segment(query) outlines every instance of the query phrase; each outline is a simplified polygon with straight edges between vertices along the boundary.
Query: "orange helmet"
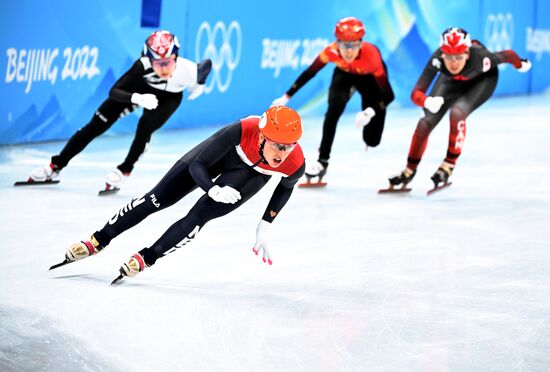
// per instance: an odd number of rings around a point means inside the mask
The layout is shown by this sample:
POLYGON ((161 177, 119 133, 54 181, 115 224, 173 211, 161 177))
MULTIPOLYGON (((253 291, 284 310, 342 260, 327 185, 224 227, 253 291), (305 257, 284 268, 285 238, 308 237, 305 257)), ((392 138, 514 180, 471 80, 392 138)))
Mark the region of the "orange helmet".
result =
POLYGON ((282 144, 292 144, 297 142, 302 136, 302 128, 301 119, 298 113, 294 110, 285 106, 273 106, 263 113, 261 117, 258 125, 261 133, 270 141, 282 144))
POLYGON ((345 41, 354 41, 362 39, 365 35, 365 29, 362 22, 358 19, 354 17, 347 17, 342 19, 336 24, 335 31, 335 35, 338 40, 345 41))

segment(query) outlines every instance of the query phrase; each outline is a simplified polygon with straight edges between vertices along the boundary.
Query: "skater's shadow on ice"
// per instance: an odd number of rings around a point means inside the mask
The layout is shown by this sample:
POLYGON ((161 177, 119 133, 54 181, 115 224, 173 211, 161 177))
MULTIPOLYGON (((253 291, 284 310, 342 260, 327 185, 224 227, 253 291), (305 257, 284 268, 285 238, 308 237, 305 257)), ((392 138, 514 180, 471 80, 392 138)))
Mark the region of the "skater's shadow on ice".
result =
POLYGON ((73 275, 53 276, 52 279, 61 279, 78 280, 82 280, 98 282, 109 284, 111 282, 106 282, 105 278, 98 277, 92 276, 88 274, 77 274, 73 275))
POLYGON ((96 276, 89 274, 74 274, 72 275, 66 275, 52 276, 51 279, 62 279, 76 281, 87 282, 91 282, 103 284, 114 287, 122 286, 131 287, 139 287, 141 286, 150 288, 150 286, 139 283, 129 283, 124 281, 120 281, 113 284, 112 281, 115 278, 108 278, 104 276, 96 276))

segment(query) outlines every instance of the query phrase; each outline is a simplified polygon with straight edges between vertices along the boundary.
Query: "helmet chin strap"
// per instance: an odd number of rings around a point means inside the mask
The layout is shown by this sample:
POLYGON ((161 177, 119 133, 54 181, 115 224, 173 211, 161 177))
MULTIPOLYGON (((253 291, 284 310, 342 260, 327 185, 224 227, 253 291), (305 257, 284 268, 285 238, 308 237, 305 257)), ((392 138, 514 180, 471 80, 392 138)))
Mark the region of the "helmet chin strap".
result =
POLYGON ((268 164, 268 163, 263 154, 264 148, 266 141, 265 137, 259 147, 259 154, 261 158, 261 160, 256 164, 255 165, 259 164, 261 162, 268 164))

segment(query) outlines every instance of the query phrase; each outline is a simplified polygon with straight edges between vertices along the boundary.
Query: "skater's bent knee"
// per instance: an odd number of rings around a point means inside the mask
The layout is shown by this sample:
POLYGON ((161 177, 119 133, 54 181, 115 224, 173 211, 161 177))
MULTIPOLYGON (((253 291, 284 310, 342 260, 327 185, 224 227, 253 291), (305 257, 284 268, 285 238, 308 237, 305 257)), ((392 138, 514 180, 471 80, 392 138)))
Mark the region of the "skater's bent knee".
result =
POLYGON ((416 130, 417 135, 418 134, 422 134, 426 135, 430 134, 433 129, 434 128, 436 123, 432 122, 432 121, 425 118, 422 118, 418 123, 416 130))
POLYGON ((464 109, 462 107, 458 106, 453 106, 450 110, 450 117, 451 121, 458 121, 463 120, 466 118, 466 114, 464 109))
POLYGON ((364 137, 363 139, 365 143, 368 147, 376 147, 380 144, 381 140, 380 138, 374 138, 376 139, 364 137))

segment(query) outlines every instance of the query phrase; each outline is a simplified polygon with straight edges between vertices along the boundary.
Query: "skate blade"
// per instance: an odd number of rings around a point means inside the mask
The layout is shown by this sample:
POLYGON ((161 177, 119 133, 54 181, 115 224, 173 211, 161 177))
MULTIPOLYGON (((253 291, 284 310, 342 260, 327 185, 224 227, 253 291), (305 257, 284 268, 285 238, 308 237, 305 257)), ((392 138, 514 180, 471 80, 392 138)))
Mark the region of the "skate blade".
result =
POLYGON ((399 194, 408 193, 412 191, 412 189, 411 188, 403 187, 398 188, 392 187, 391 187, 384 189, 380 189, 378 190, 378 194, 399 194))
POLYGON ((429 196, 433 194, 446 188, 447 188, 452 185, 452 182, 448 182, 450 183, 446 183, 440 186, 437 186, 427 191, 427 195, 429 196))
POLYGON ((98 196, 104 196, 114 194, 116 193, 121 189, 117 187, 113 187, 113 188, 102 190, 101 189, 98 193, 98 196))
POLYGON ((19 181, 15 182, 13 186, 27 186, 44 185, 48 185, 57 184, 61 181, 57 180, 56 180, 36 181, 34 181, 30 179, 26 181, 19 181))
POLYGON ((111 285, 115 285, 119 283, 120 281, 121 280, 122 280, 124 276, 121 274, 115 278, 110 284, 111 285))
POLYGON ((70 263, 74 262, 76 261, 69 261, 65 260, 65 261, 59 263, 51 266, 49 269, 49 270, 53 270, 60 267, 70 263))
POLYGON ((312 182, 308 180, 308 181, 300 183, 298 185, 299 188, 319 188, 326 187, 327 185, 327 183, 322 181, 312 182))

